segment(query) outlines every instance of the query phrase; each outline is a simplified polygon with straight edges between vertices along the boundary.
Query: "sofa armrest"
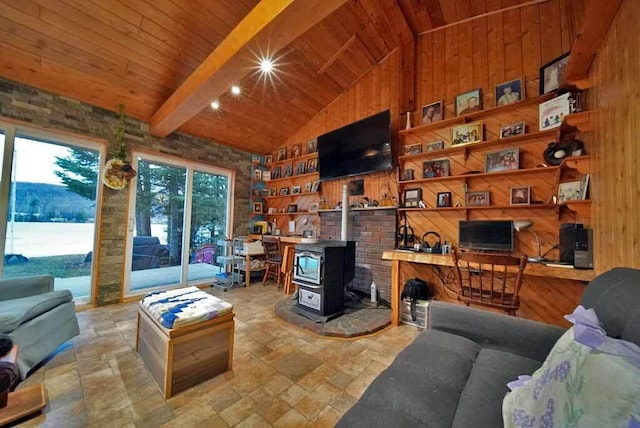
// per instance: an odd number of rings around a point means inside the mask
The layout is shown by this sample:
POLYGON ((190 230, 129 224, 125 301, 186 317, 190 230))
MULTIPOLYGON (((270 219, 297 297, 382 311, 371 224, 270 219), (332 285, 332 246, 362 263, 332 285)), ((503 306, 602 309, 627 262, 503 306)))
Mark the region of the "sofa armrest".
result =
POLYGON ((474 308, 441 302, 431 302, 428 308, 429 328, 446 332, 464 337, 474 341, 481 346, 510 352, 540 361, 544 361, 557 340, 566 330, 560 327, 474 308))
POLYGON ((0 301, 15 299, 46 293, 54 290, 54 277, 50 275, 38 275, 4 280, 0 280, 0 301))

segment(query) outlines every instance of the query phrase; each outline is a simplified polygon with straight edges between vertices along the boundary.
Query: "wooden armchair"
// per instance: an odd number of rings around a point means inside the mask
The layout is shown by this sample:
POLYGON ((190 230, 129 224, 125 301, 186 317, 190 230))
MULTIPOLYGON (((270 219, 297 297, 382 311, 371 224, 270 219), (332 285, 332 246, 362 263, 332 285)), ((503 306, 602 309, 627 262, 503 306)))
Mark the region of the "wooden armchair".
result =
POLYGON ((475 304, 504 310, 507 314, 515 316, 520 304, 518 295, 522 285, 523 273, 527 263, 527 256, 515 257, 510 255, 500 254, 465 252, 453 251, 453 260, 455 264, 454 271, 458 285, 458 300, 464 302, 467 306, 475 304))
POLYGON ((264 285, 269 274, 276 276, 276 286, 280 288, 280 279, 282 260, 283 260, 279 238, 268 236, 263 236, 262 242, 266 258, 265 263, 265 271, 263 279, 263 285, 264 285))

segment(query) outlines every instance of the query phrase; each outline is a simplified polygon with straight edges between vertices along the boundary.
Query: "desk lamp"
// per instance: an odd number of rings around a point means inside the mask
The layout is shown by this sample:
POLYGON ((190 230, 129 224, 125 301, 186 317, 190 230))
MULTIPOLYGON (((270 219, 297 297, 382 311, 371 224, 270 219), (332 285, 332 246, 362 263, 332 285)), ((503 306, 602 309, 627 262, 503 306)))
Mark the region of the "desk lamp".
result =
MULTIPOLYGON (((534 225, 533 221, 529 220, 522 220, 518 221, 514 221, 514 229, 519 232, 529 229, 534 225)), ((528 262, 540 262, 545 261, 541 254, 541 244, 538 236, 535 230, 531 229, 532 234, 533 233, 537 243, 538 249, 538 257, 528 257, 528 262)))

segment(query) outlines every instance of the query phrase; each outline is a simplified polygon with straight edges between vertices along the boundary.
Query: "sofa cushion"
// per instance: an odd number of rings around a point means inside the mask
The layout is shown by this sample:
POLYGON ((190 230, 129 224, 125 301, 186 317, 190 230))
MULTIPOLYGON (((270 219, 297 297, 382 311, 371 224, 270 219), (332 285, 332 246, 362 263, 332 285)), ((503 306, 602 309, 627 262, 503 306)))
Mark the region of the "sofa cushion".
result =
POLYGON ((483 349, 479 352, 465 387, 460 397, 454 421, 452 426, 457 428, 470 427, 500 427, 502 423, 502 400, 508 391, 507 383, 524 373, 532 373, 540 367, 542 362, 503 351, 491 349, 483 349))
POLYGON ((64 303, 72 301, 72 293, 68 290, 60 290, 27 297, 5 301, 0 301, 0 333, 9 333, 15 330, 22 324, 64 303))

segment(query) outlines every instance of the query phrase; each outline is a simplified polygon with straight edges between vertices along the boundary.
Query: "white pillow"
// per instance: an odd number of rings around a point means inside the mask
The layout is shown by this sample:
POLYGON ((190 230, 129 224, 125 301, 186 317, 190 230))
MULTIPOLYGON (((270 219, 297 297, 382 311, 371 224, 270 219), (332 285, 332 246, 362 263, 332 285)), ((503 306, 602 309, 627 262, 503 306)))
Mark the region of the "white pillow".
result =
POLYGON ((523 376, 508 385, 512 390, 503 400, 503 420, 505 428, 572 427, 640 427, 640 347, 632 343, 607 337, 592 309, 587 310, 579 305, 573 314, 565 317, 575 324, 557 342, 540 369, 531 376, 523 376))

